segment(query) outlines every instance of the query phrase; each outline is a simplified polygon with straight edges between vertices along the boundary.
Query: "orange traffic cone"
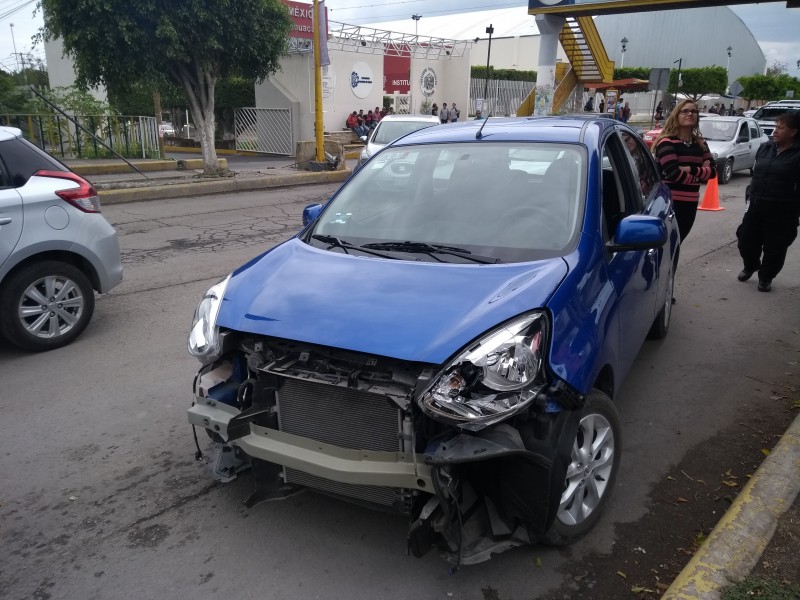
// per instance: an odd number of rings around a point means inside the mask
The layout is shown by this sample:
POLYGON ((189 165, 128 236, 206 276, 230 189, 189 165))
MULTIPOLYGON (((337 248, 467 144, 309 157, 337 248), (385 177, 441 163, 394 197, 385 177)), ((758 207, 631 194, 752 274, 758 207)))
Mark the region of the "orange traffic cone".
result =
POLYGON ((698 208, 699 210, 714 211, 720 211, 725 209, 719 206, 718 184, 718 180, 715 176, 714 180, 708 180, 702 201, 698 208))

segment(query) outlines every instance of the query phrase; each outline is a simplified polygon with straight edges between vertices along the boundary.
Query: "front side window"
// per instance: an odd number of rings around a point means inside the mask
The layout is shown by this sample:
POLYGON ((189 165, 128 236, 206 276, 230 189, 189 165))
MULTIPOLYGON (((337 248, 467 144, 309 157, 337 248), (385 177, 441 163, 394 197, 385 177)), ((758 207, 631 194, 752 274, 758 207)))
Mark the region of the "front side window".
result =
POLYGON ((650 154, 639 140, 627 132, 622 131, 621 135, 623 139, 625 149, 628 155, 635 174, 638 179, 642 200, 648 197, 658 184, 659 180, 657 173, 650 154))
MULTIPOLYGON (((432 144, 386 149, 356 173, 327 207, 308 236, 309 243, 321 237, 347 241, 349 246, 374 245, 389 242, 418 242, 460 248, 475 254, 496 258, 498 262, 518 262, 559 256, 566 252, 577 238, 584 211, 586 153, 582 146, 551 143, 516 143, 477 141, 464 143, 432 144)), ((421 255, 400 257, 409 260, 452 260, 456 259, 421 255)))

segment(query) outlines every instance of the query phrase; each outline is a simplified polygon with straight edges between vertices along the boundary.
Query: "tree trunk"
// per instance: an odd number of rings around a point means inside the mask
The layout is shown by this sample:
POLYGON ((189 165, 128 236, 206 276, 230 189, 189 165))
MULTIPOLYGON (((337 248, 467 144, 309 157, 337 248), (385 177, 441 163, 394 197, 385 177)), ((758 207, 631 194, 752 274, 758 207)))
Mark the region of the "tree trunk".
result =
POLYGON ((216 77, 203 70, 196 62, 194 71, 179 65, 176 70, 178 78, 184 89, 199 134, 204 166, 204 176, 208 177, 219 176, 215 143, 215 91, 216 77))

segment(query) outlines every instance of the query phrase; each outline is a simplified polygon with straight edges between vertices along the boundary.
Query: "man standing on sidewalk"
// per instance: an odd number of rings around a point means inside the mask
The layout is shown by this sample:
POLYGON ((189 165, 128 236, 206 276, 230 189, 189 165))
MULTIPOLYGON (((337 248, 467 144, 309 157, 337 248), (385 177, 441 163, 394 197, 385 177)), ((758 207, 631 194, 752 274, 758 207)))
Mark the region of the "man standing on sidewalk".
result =
POLYGON ((447 103, 442 103, 442 107, 439 112, 440 123, 445 124, 449 122, 450 118, 450 111, 447 107, 447 103))

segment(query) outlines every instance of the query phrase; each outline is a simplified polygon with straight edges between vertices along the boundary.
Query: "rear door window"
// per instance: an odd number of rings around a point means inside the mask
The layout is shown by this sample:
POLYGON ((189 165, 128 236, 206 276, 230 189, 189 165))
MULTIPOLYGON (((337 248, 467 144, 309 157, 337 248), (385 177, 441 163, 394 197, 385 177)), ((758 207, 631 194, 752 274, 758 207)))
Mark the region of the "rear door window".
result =
POLYGON ((11 185, 16 188, 24 186, 33 174, 40 170, 50 170, 67 171, 68 169, 58 161, 26 140, 15 137, 15 139, 0 142, 0 158, 3 162, 11 181, 11 185))

